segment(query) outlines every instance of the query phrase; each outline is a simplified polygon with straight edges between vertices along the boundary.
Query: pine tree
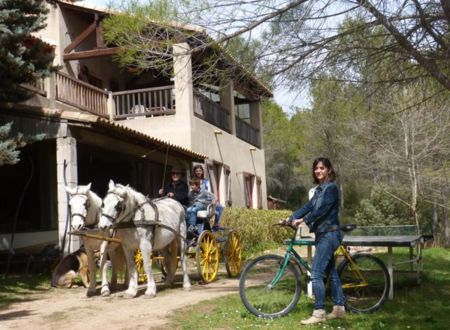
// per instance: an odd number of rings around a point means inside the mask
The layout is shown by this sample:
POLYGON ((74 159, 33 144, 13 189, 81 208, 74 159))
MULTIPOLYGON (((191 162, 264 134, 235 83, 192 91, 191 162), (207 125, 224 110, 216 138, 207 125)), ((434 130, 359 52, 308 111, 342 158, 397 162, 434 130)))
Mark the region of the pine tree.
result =
POLYGON ((55 69, 52 65, 54 55, 52 51, 48 49, 48 45, 41 40, 31 35, 45 27, 46 15, 48 12, 43 0, 0 0, 0 101, 9 101, 14 102, 23 100, 31 96, 19 85, 23 83, 34 83, 37 79, 48 76, 55 69))

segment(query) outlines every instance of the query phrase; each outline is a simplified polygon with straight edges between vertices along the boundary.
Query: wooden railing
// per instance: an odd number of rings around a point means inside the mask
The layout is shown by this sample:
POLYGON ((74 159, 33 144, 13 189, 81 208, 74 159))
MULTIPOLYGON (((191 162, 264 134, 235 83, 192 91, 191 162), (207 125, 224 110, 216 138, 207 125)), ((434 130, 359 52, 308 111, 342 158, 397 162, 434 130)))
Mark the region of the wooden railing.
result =
POLYGON ((56 72, 56 99, 63 102, 104 117, 108 117, 107 104, 107 93, 101 89, 74 78, 62 72, 56 72))
POLYGON ((236 123, 236 136, 245 141, 255 146, 260 147, 259 138, 259 130, 253 127, 249 124, 241 119, 237 117, 235 117, 236 123))
POLYGON ((230 133, 230 126, 229 121, 230 115, 228 111, 223 108, 219 105, 200 93, 196 91, 194 93, 194 114, 199 117, 208 122, 230 133))
POLYGON ((21 86, 24 88, 29 90, 33 92, 41 95, 45 97, 47 96, 45 89, 44 79, 42 78, 38 78, 37 80, 30 84, 22 84, 21 86))
POLYGON ((152 116, 171 115, 175 114, 174 87, 172 86, 162 86, 164 87, 150 88, 118 92, 113 92, 112 95, 115 106, 115 112, 114 119, 121 119, 140 116, 152 116))

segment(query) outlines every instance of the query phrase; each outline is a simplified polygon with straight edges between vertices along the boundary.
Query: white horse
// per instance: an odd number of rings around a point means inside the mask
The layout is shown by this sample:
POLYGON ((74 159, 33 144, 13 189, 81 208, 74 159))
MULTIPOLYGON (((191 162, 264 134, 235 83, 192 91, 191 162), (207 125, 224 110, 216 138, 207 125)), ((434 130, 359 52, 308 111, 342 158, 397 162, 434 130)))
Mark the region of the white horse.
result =
MULTIPOLYGON (((110 292, 107 275, 107 253, 111 260, 112 266, 111 287, 117 286, 117 274, 121 257, 123 258, 123 253, 119 247, 119 244, 88 237, 81 235, 86 251, 88 257, 89 277, 89 284, 87 294, 88 297, 95 295, 96 291, 96 270, 95 251, 100 251, 100 265, 102 277, 101 292, 101 296, 109 296, 110 292)), ((91 184, 83 186, 82 185, 72 188, 66 186, 66 190, 69 194, 69 200, 71 220, 71 227, 77 231, 97 225, 100 219, 101 211, 102 199, 90 190, 91 184)), ((97 236, 107 235, 105 231, 99 230, 93 233, 97 236)))
POLYGON ((147 276, 147 288, 144 294, 148 297, 154 297, 156 293, 156 285, 152 273, 152 262, 151 257, 153 250, 161 252, 165 259, 167 268, 166 285, 173 285, 177 261, 177 251, 179 246, 180 257, 183 273, 183 288, 189 290, 191 285, 187 271, 187 264, 185 256, 185 244, 186 231, 185 212, 183 206, 172 198, 163 198, 153 202, 142 194, 127 186, 116 184, 110 179, 108 192, 103 201, 102 213, 98 228, 106 230, 112 227, 117 231, 116 236, 121 239, 129 273, 129 285, 124 297, 132 298, 137 295, 138 276, 133 256, 136 249, 140 249, 143 257, 144 269, 147 276))

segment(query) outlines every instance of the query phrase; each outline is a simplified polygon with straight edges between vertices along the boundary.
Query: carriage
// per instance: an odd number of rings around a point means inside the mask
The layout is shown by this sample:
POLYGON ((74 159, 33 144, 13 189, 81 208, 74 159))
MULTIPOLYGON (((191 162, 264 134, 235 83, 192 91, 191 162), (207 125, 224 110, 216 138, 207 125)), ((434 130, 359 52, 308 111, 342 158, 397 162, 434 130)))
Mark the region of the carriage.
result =
MULTIPOLYGON (((109 184, 109 190, 102 202, 90 189, 90 185, 77 187, 72 189, 66 188, 71 197, 69 202, 71 209, 72 227, 77 231, 73 234, 80 234, 79 230, 87 224, 97 224, 101 230, 114 230, 117 235, 115 241, 119 240, 125 255, 129 276, 128 290, 124 294, 128 297, 135 297, 137 293, 138 276, 145 271, 147 283, 147 288, 145 295, 152 296, 156 295, 156 286, 152 273, 150 258, 156 259, 165 273, 165 285, 172 285, 178 263, 180 261, 183 271, 183 288, 188 290, 191 286, 187 269, 187 256, 195 255, 198 272, 204 283, 209 283, 217 278, 219 262, 219 244, 224 243, 225 247, 222 251, 225 258, 225 264, 228 275, 234 277, 239 274, 241 265, 241 254, 242 250, 239 233, 228 228, 220 232, 212 232, 209 223, 215 212, 214 205, 209 206, 207 210, 198 212, 197 216, 201 224, 202 229, 198 235, 186 232, 185 214, 182 205, 170 198, 162 198, 155 200, 151 200, 128 186, 116 184, 111 180, 109 184), (130 257, 136 249, 140 250, 134 258, 130 257), (161 254, 155 255, 155 251, 161 254)), ((102 252, 102 295, 109 295, 109 290, 104 267, 106 254, 102 252)), ((111 239, 104 236, 98 237, 84 233, 84 242, 100 240, 111 241, 111 239)), ((95 294, 95 283, 88 288, 88 296, 95 294)), ((90 267, 90 272, 95 274, 95 270, 90 267)), ((95 263, 90 260, 90 265, 95 263)))
MULTIPOLYGON (((212 231, 210 223, 215 215, 215 204, 210 204, 207 209, 197 212, 197 223, 198 233, 192 232, 187 233, 188 244, 187 255, 195 260, 196 267, 199 275, 203 283, 207 284, 215 280, 218 276, 220 259, 223 259, 228 277, 233 278, 237 277, 240 273, 242 256, 242 247, 240 235, 236 230, 229 228, 222 228, 216 231, 212 231)), ((135 254, 135 262, 141 279, 145 280, 145 273, 143 269, 143 260, 142 255, 138 249, 135 254)), ((152 258, 160 268, 163 275, 166 275, 164 257, 154 254, 152 258)))

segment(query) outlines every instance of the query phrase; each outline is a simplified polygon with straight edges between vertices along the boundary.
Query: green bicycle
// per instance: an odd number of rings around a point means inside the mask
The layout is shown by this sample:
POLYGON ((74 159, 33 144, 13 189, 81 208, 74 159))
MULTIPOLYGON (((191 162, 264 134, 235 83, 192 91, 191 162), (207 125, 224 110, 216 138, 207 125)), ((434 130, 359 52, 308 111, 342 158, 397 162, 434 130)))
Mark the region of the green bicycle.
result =
MULTIPOLYGON (((293 310, 298 302, 301 294, 301 277, 305 278, 306 282, 310 281, 308 274, 311 270, 311 265, 295 251, 294 247, 300 245, 315 245, 309 237, 303 237, 296 241, 295 233, 292 238, 284 241, 287 246, 284 256, 268 254, 257 257, 247 264, 242 272, 239 285, 240 297, 247 310, 258 317, 269 318, 279 317, 287 314, 293 310)), ((390 282, 390 277, 387 269, 383 261, 374 255, 367 253, 350 254, 346 247, 341 244, 335 254, 338 273, 340 277, 346 301, 345 306, 347 310, 357 313, 370 313, 378 310, 388 297, 390 282)), ((348 232, 356 228, 356 225, 346 225, 341 227, 341 231, 348 232)), ((296 230, 297 228, 287 224, 276 224, 280 226, 286 226, 296 230)))

